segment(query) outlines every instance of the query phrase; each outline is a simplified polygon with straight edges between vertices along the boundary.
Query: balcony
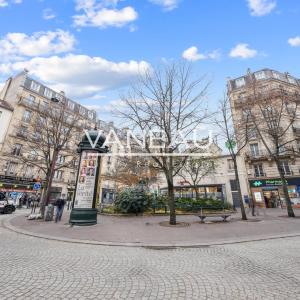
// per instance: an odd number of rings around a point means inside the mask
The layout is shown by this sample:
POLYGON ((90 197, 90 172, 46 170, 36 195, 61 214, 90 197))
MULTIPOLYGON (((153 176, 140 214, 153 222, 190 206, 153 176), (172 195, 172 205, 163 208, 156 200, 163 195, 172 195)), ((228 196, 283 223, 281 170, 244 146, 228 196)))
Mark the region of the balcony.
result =
POLYGON ((27 132, 26 132, 19 130, 16 132, 16 137, 24 139, 27 139, 27 132))
POLYGON ((32 183, 36 182, 33 177, 22 177, 14 175, 0 175, 0 181, 4 183, 8 183, 17 184, 17 183, 24 184, 34 184, 32 183))
POLYGON ((255 173, 254 176, 256 178, 267 177, 266 173, 255 173))
MULTIPOLYGON (((247 161, 269 160, 273 159, 267 150, 260 150, 255 152, 253 152, 249 151, 245 153, 245 157, 247 161)), ((280 151, 279 156, 282 158, 286 157, 290 157, 294 156, 296 151, 295 150, 293 146, 287 146, 284 148, 285 149, 280 151)), ((276 151, 272 152, 275 153, 275 152, 276 151)))
POLYGON ((258 91, 255 96, 253 93, 251 93, 245 96, 242 96, 235 100, 235 106, 238 107, 242 107, 246 105, 244 104, 248 104, 257 101, 266 100, 276 98, 283 97, 288 100, 292 100, 298 102, 300 102, 300 94, 296 92, 296 93, 289 92, 285 90, 278 88, 274 88, 263 92, 258 91))
POLYGON ((33 109, 38 109, 39 104, 36 102, 30 99, 26 98, 21 98, 19 102, 20 105, 24 105, 26 107, 33 109))

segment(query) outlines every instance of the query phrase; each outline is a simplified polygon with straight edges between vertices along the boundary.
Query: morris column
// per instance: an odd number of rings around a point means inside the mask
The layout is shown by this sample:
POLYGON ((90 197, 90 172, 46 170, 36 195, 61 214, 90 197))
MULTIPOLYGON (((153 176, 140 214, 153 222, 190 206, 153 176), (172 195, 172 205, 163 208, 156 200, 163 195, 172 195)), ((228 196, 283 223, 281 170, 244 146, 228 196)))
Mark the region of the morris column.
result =
POLYGON ((82 139, 77 150, 80 154, 80 159, 77 176, 75 191, 69 223, 76 225, 93 225, 97 224, 97 215, 96 202, 98 185, 101 168, 101 157, 100 153, 105 153, 108 151, 106 147, 102 147, 105 141, 105 137, 100 135, 100 134, 97 130, 93 130, 87 132, 82 139))

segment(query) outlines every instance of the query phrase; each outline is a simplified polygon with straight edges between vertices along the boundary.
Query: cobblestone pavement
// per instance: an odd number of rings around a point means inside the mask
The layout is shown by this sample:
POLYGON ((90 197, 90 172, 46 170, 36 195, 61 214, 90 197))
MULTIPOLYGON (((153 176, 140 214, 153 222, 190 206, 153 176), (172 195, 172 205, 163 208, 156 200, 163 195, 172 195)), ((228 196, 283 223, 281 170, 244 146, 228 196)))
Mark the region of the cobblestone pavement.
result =
MULTIPOLYGON (((201 248, 171 249, 164 250, 139 248, 111 247, 68 243, 41 239, 18 234, 0 227, 0 299, 155 299, 287 299, 300 299, 300 237, 201 248)), ((0 221, 8 217, 0 215, 0 221)))

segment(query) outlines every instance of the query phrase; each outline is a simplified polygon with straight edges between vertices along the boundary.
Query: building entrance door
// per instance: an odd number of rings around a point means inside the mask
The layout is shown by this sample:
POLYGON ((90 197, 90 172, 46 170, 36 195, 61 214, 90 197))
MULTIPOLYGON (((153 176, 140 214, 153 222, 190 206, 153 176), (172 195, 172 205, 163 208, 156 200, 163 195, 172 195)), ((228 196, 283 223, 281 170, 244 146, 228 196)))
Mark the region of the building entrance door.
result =
POLYGON ((264 203, 265 203, 266 208, 274 208, 278 206, 279 194, 278 189, 276 188, 273 189, 263 190, 264 203))

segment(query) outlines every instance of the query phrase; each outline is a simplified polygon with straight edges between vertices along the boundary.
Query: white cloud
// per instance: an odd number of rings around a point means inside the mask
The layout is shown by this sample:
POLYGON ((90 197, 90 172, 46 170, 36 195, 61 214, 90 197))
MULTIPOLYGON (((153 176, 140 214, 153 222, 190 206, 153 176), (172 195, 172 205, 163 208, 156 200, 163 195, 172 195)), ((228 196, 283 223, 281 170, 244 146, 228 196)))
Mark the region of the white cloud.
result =
POLYGON ((100 1, 94 0, 77 0, 76 10, 84 13, 73 16, 74 24, 77 27, 97 27, 101 28, 112 27, 122 27, 134 21, 138 18, 138 14, 133 7, 129 6, 120 9, 116 8, 117 5, 120 0, 104 0, 100 1))
POLYGON ((300 45, 300 36, 295 36, 297 37, 291 38, 288 39, 288 43, 293 47, 299 47, 300 45))
POLYGON ((151 2, 157 5, 162 6, 165 10, 169 11, 174 9, 178 7, 180 0, 148 0, 151 2))
POLYGON ((54 19, 56 16, 55 12, 50 8, 46 8, 48 9, 44 9, 43 12, 43 19, 48 20, 54 19))
POLYGON ((0 64, 0 72, 8 74, 23 70, 25 68, 29 70, 31 74, 35 76, 56 90, 64 90, 68 96, 77 98, 82 97, 91 97, 104 90, 113 89, 129 84, 133 80, 142 72, 150 68, 150 65, 145 61, 113 62, 100 57, 92 57, 85 55, 78 55, 70 54, 63 57, 53 56, 46 58, 39 57, 33 58, 27 61, 17 62, 12 63, 0 64))
POLYGON ((0 60, 8 60, 19 59, 23 57, 29 57, 61 53, 66 52, 72 50, 76 41, 73 35, 68 32, 61 30, 55 30, 57 31, 39 32, 35 33, 30 36, 23 33, 9 33, 2 39, 0 39, 0 60))
POLYGON ((277 4, 276 5, 276 0, 246 0, 248 1, 248 5, 250 9, 250 12, 252 16, 263 16, 268 14, 272 12, 275 8, 277 4))
POLYGON ((251 49, 248 44, 244 43, 239 43, 241 44, 238 44, 230 51, 229 56, 233 58, 240 58, 244 59, 251 58, 255 57, 258 53, 258 51, 254 49, 251 49))
POLYGON ((3 7, 5 7, 12 3, 13 4, 18 4, 22 3, 22 0, 11 0, 13 1, 9 0, 0 0, 0 8, 3 7))
POLYGON ((214 50, 213 52, 206 54, 199 53, 198 48, 194 46, 191 47, 187 49, 182 53, 182 57, 187 60, 190 61, 195 61, 209 59, 216 59, 220 58, 220 51, 218 50, 214 50))
POLYGON ((117 110, 115 109, 120 109, 120 107, 124 107, 126 106, 125 102, 119 99, 117 100, 113 100, 108 103, 99 105, 98 104, 86 105, 84 106, 87 107, 89 109, 94 110, 100 113, 111 113, 115 111, 117 110))

